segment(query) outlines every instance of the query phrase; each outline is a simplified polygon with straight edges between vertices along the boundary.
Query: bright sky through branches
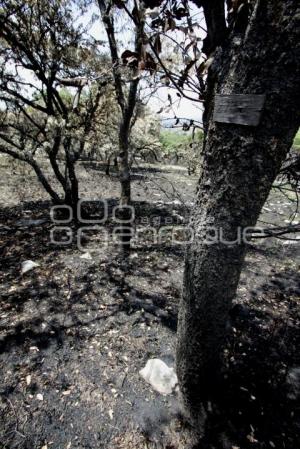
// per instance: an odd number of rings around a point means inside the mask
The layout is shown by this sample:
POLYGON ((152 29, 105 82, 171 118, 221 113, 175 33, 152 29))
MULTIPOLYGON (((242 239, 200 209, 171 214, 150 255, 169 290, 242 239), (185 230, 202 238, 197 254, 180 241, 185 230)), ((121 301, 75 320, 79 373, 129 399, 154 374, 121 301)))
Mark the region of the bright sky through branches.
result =
MULTIPOLYGON (((198 121, 202 121, 202 104, 196 101, 194 102, 185 98, 179 99, 176 94, 176 89, 169 87, 161 87, 150 97, 148 105, 153 112, 159 112, 168 102, 168 95, 171 95, 174 100, 172 107, 166 107, 162 113, 159 116, 163 123, 168 123, 167 119, 171 119, 175 116, 180 118, 193 119, 198 121)), ((100 18, 92 21, 92 18, 98 16, 100 13, 96 4, 89 8, 89 12, 79 19, 81 24, 85 27, 90 24, 88 32, 90 36, 99 41, 106 41, 106 35, 102 24, 100 18)), ((120 19, 120 23, 117 22, 117 35, 118 41, 125 51, 132 43, 132 36, 131 31, 132 23, 128 23, 124 24, 120 19)), ((191 16, 204 27, 204 16, 195 8, 195 14, 191 16)), ((199 28, 195 29, 196 35, 202 39, 206 36, 205 30, 199 28)), ((146 98, 150 90, 146 89, 144 95, 146 98)), ((194 93, 188 94, 192 97, 197 97, 194 93)), ((177 37, 180 42, 180 36, 177 37)))

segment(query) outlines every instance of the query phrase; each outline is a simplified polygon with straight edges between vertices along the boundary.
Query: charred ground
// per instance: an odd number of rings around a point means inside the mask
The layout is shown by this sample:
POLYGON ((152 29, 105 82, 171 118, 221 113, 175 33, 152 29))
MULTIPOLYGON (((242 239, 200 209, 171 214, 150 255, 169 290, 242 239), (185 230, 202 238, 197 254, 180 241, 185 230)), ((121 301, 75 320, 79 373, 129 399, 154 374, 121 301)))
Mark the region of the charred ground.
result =
MULTIPOLYGON (((101 247, 93 235, 84 242, 92 258, 83 258, 75 243, 67 246, 51 245, 49 237, 53 225, 49 218, 50 204, 32 177, 21 183, 22 171, 18 166, 12 176, 7 165, 1 165, 1 286, 0 345, 1 359, 0 412, 1 416, 0 445, 4 448, 40 449, 165 447, 170 448, 186 448, 189 430, 177 396, 164 397, 152 391, 139 376, 139 371, 150 357, 157 357, 174 366, 177 309, 181 291, 184 250, 181 245, 151 245, 148 241, 133 250, 128 260, 124 263, 116 246, 101 247), (20 271, 21 262, 28 259, 38 262, 39 267, 23 275, 20 271)), ((290 370, 300 366, 299 347, 300 302, 298 245, 292 242, 271 239, 255 242, 251 246, 232 313, 228 341, 224 353, 224 378, 217 391, 215 404, 209 405, 208 428, 201 447, 216 448, 285 448, 296 449, 300 437, 299 418, 299 397, 287 380, 290 370)), ((158 227, 170 216, 174 224, 187 220, 197 179, 178 166, 151 170, 136 169, 133 183, 136 218, 141 223, 150 218, 158 227)), ((107 198, 112 206, 116 203, 118 184, 114 177, 105 177, 101 168, 81 165, 79 169, 84 197, 107 198)), ((273 193, 262 217, 263 221, 288 219, 292 213, 291 206, 273 193)), ((113 228, 113 222, 109 220, 106 227, 113 228)), ((79 228, 72 227, 75 236, 79 228)))

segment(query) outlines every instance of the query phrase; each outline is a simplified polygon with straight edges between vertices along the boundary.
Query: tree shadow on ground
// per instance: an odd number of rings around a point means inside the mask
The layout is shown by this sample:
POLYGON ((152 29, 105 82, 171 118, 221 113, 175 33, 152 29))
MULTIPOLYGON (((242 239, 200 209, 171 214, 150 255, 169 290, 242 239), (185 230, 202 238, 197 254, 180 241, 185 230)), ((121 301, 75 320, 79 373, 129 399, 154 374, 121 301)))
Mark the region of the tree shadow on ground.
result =
MULTIPOLYGON (((182 263, 183 249, 165 245, 149 245, 133 251, 139 253, 136 260, 122 262, 112 253, 108 260, 80 261, 78 254, 74 255, 75 246, 54 248, 48 245, 49 222, 29 229, 13 224, 22 214, 24 209, 8 208, 3 213, 10 227, 0 234, 3 241, 2 288, 1 311, 6 317, 2 318, 0 348, 6 363, 8 358, 14 367, 21 365, 31 351, 34 355, 30 362, 33 367, 41 362, 42 357, 35 348, 50 352, 50 360, 54 359, 59 348, 75 347, 77 352, 97 331, 101 338, 107 330, 114 330, 123 323, 127 324, 124 333, 137 329, 141 333, 140 324, 152 325, 152 337, 159 339, 163 326, 173 338, 176 327, 177 312, 180 289, 163 289, 154 291, 154 286, 161 286, 162 280, 170 280, 174 265, 182 263), (18 270, 21 260, 42 258, 43 264, 35 271, 22 277, 18 270), (156 258, 148 264, 147 256, 167 257, 169 266, 156 264, 156 258), (133 278, 147 280, 147 287, 143 288, 133 278), (65 263, 67 257, 69 265, 65 263)), ((250 295, 249 288, 244 302, 230 312, 233 329, 227 341, 224 373, 226 377, 219 386, 208 420, 207 430, 200 447, 230 449, 237 447, 245 449, 265 449, 274 448, 296 449, 300 437, 299 418, 299 403, 289 398, 286 378, 289 368, 300 365, 299 347, 300 343, 299 328, 300 315, 299 294, 299 274, 292 266, 275 274, 271 271, 264 282, 250 295)), ((31 208, 35 218, 44 215, 50 204, 32 203, 31 208)), ((149 203, 145 215, 152 211, 153 204, 149 203)), ((148 203, 141 203, 141 213, 148 203)), ((8 394, 10 386, 6 385, 4 393, 8 394)), ((247 268, 253 268, 254 262, 250 261, 247 268)), ((140 338, 135 331, 134 340, 140 338)), ((143 356, 147 349, 142 346, 143 356)))
MULTIPOLYGON (((213 411, 208 414, 206 433, 198 447, 205 448, 232 449, 232 447, 251 448, 279 448, 293 449, 300 436, 299 418, 300 414, 299 397, 292 399, 288 393, 287 375, 290 369, 300 365, 300 357, 299 353, 300 341, 299 325, 300 321, 300 311, 299 296, 287 294, 276 285, 272 285, 267 281, 261 294, 253 297, 251 301, 246 304, 237 304, 232 310, 231 317, 233 330, 229 337, 226 352, 224 371, 225 378, 216 388, 213 411)), ((288 270, 281 273, 282 278, 290 274, 292 270, 288 270)), ((294 277, 299 277, 299 273, 293 272, 294 277)))

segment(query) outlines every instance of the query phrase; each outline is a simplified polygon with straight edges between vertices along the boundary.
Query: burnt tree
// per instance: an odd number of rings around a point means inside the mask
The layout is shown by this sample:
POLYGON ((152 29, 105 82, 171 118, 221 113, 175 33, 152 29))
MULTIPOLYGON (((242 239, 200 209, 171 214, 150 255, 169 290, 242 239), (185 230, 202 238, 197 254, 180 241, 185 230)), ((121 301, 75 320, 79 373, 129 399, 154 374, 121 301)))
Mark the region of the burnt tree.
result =
POLYGON ((104 93, 104 88, 108 83, 106 76, 100 77, 100 69, 103 65, 103 59, 84 38, 82 30, 78 27, 72 26, 72 12, 66 3, 58 1, 49 2, 45 1, 17 3, 11 0, 2 0, 0 11, 0 60, 1 64, 0 77, 0 152, 26 163, 34 170, 40 183, 55 203, 69 205, 76 217, 79 194, 76 164, 85 152, 90 140, 94 139, 93 132, 99 113, 99 102, 104 93), (45 161, 51 175, 45 171, 45 161))
POLYGON ((240 2, 247 3, 243 17, 238 17, 243 8, 229 10, 229 27, 225 24, 224 1, 210 2, 194 1, 203 7, 209 31, 207 44, 208 52, 214 51, 212 64, 209 69, 205 94, 203 168, 198 184, 197 199, 191 222, 196 234, 195 241, 188 247, 185 261, 184 284, 179 316, 177 355, 177 372, 184 401, 194 421, 199 424, 201 420, 203 404, 212 399, 217 391, 220 373, 220 362, 232 300, 235 296, 245 256, 246 246, 243 242, 228 244, 236 240, 238 230, 254 226, 274 181, 291 146, 300 122, 298 85, 300 73, 299 50, 299 34, 300 8, 297 0, 288 0, 240 2), (226 123, 214 120, 215 99, 217 95, 264 95, 265 99, 258 125, 248 124, 226 123), (211 233, 216 231, 223 237, 211 245, 211 233), (223 19, 222 27, 210 26, 210 21, 214 24, 223 19), (219 15, 215 21, 211 16, 214 12, 219 15), (222 35, 218 37, 218 28, 222 35))
MULTIPOLYGON (((143 43, 144 13, 143 7, 139 3, 139 8, 135 8, 134 15, 135 28, 134 31, 134 51, 125 51, 120 58, 116 35, 114 17, 115 13, 112 2, 105 0, 98 0, 99 7, 103 24, 105 29, 108 41, 114 82, 115 94, 121 113, 121 119, 119 124, 118 137, 118 154, 117 159, 120 185, 121 189, 120 196, 120 206, 123 206, 121 219, 125 224, 121 226, 122 230, 121 240, 123 249, 126 253, 130 248, 130 242, 131 238, 130 225, 131 216, 129 208, 131 201, 131 184, 129 154, 129 142, 131 130, 133 125, 138 96, 138 87, 140 79, 139 66, 144 52, 143 43), (124 70, 126 66, 129 70, 129 77, 125 75, 124 70)), ((122 9, 126 5, 122 3, 117 5, 122 9)), ((132 18, 132 14, 127 11, 132 18)))

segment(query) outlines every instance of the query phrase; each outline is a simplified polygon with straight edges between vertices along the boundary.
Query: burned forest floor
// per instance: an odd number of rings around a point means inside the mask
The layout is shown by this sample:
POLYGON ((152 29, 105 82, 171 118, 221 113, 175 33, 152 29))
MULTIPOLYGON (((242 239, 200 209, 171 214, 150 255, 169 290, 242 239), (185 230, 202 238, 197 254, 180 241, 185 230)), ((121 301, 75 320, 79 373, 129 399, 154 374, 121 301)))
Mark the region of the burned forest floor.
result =
MULTIPOLYGON (((98 164, 81 163, 78 169, 82 197, 94 201, 107 199, 108 217, 98 230, 88 223, 84 232, 78 225, 54 223, 50 216, 51 204, 32 174, 21 166, 12 167, 0 160, 0 240, 1 244, 0 293, 0 449, 139 449, 150 448, 181 449, 189 447, 189 427, 176 392, 168 396, 158 394, 140 377, 139 372, 150 358, 158 358, 174 367, 178 305, 181 293, 184 258, 184 244, 170 242, 167 237, 159 243, 151 239, 151 234, 143 233, 127 258, 121 257, 119 248, 110 238, 116 225, 112 212, 117 203, 119 186, 116 176, 105 176, 98 164), (22 263, 30 260, 38 265, 22 275, 22 263)), ((299 242, 291 236, 283 239, 257 239, 251 243, 230 319, 230 328, 224 355, 224 370, 222 387, 215 404, 210 404, 207 429, 199 448, 248 449, 297 449, 300 439, 300 307, 299 242)), ((144 165, 133 170, 133 204, 135 208, 135 227, 159 229, 163 226, 179 226, 187 222, 198 177, 189 175, 183 167, 144 165)), ((261 222, 282 224, 300 218, 293 215, 293 203, 274 190, 261 216, 261 222)))

